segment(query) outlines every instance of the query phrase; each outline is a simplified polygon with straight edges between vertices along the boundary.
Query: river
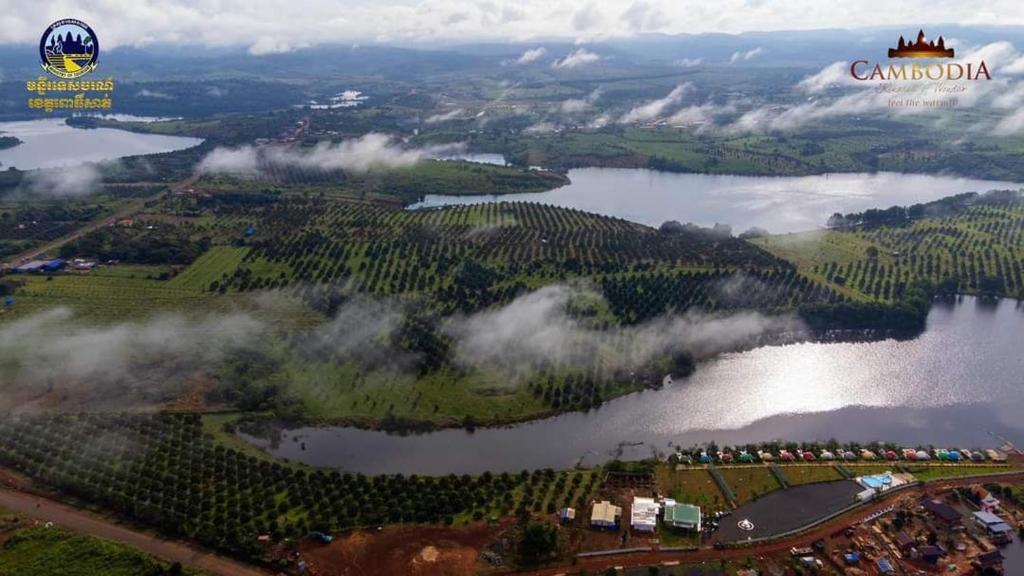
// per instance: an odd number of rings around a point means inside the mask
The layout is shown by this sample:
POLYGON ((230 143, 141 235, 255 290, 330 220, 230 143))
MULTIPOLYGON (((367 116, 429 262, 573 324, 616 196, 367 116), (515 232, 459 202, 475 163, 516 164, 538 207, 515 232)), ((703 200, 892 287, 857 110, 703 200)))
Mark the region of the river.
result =
POLYGON ((62 118, 0 123, 0 136, 14 136, 21 140, 21 144, 0 151, 0 169, 6 169, 12 166, 22 170, 73 166, 85 163, 108 161, 123 157, 168 152, 191 147, 202 143, 200 138, 137 133, 109 128, 83 129, 69 127, 62 118))
POLYGON ((766 347, 725 355, 701 364, 691 377, 668 384, 665 388, 632 394, 608 402, 590 413, 573 413, 510 427, 468 431, 457 429, 407 436, 344 427, 304 428, 284 432, 276 443, 245 437, 279 456, 318 466, 329 466, 371 474, 382 473, 456 474, 595 464, 617 457, 640 458, 671 450, 671 446, 716 441, 719 445, 781 439, 794 440, 891 441, 912 445, 933 443, 950 447, 988 447, 1000 444, 989 434, 993 432, 1024 445, 1024 389, 1021 385, 1024 363, 1019 340, 1024 333, 1024 305, 1016 301, 985 302, 967 297, 958 304, 937 304, 930 312, 925 333, 912 340, 857 343, 809 343, 766 347))
MULTIPOLYGON (((568 171, 571 184, 546 192, 495 196, 487 195, 452 196, 430 195, 409 208, 426 208, 446 205, 506 201, 530 201, 580 209, 656 226, 667 220, 687 221, 706 226, 720 223, 731 224, 737 234, 756 225, 773 233, 798 232, 822 227, 833 213, 859 212, 867 209, 925 202, 963 192, 1021 188, 1019 183, 982 180, 950 176, 890 173, 851 173, 796 177, 768 177, 671 173, 640 169, 584 168, 568 171)), ((486 161, 496 162, 495 155, 482 155, 486 161)))

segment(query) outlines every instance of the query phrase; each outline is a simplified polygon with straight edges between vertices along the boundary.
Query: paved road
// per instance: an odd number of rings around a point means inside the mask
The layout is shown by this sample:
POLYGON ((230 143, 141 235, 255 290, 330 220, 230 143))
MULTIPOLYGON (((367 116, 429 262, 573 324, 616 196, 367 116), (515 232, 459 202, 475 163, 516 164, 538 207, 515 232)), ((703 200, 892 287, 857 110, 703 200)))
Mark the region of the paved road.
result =
POLYGON ((163 539, 147 533, 134 530, 60 503, 22 492, 0 487, 0 506, 14 513, 46 522, 53 522, 57 525, 78 533, 90 535, 133 546, 168 562, 179 562, 183 565, 216 576, 268 576, 267 572, 198 549, 179 541, 163 539))

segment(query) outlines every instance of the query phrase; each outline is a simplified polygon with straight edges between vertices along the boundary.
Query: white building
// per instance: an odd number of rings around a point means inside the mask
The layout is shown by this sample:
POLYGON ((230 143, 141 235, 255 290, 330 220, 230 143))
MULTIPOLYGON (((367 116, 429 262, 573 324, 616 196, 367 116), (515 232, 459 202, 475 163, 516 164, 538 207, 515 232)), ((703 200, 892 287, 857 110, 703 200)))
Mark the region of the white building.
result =
POLYGON ((654 532, 657 524, 657 517, 660 510, 660 504, 656 502, 653 498, 634 497, 631 509, 631 525, 634 530, 642 532, 654 532))

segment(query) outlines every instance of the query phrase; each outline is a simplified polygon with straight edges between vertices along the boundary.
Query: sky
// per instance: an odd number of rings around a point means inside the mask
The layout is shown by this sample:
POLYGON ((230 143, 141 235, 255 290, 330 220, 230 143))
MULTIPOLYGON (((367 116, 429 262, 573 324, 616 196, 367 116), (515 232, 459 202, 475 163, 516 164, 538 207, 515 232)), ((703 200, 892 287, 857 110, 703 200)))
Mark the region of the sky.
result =
POLYGON ((762 31, 907 25, 912 27, 951 23, 966 25, 1024 25, 1024 9, 1017 0, 966 2, 959 0, 913 0, 894 2, 887 0, 712 0, 419 0, 93 0, 85 3, 78 0, 0 0, 0 44, 37 42, 44 28, 55 20, 72 17, 85 21, 97 32, 105 49, 171 43, 211 46, 241 46, 256 54, 284 52, 325 42, 372 41, 376 42, 565 39, 584 41, 626 37, 640 33, 736 33, 762 31))

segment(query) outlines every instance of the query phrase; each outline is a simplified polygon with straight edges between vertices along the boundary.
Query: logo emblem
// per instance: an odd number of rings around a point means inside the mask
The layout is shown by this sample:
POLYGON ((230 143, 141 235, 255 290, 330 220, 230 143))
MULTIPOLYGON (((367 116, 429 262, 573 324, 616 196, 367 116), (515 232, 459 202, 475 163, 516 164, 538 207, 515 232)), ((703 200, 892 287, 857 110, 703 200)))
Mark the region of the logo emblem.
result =
POLYGON ((897 48, 888 50, 888 58, 954 58, 954 49, 945 47, 944 39, 940 35, 937 41, 933 41, 927 42, 922 29, 918 35, 916 43, 907 43, 901 35, 899 38, 897 48))
POLYGON ((56 76, 67 79, 80 77, 96 69, 99 52, 99 41, 92 29, 82 21, 74 19, 62 19, 51 24, 44 32, 40 40, 39 51, 43 69, 56 76))

